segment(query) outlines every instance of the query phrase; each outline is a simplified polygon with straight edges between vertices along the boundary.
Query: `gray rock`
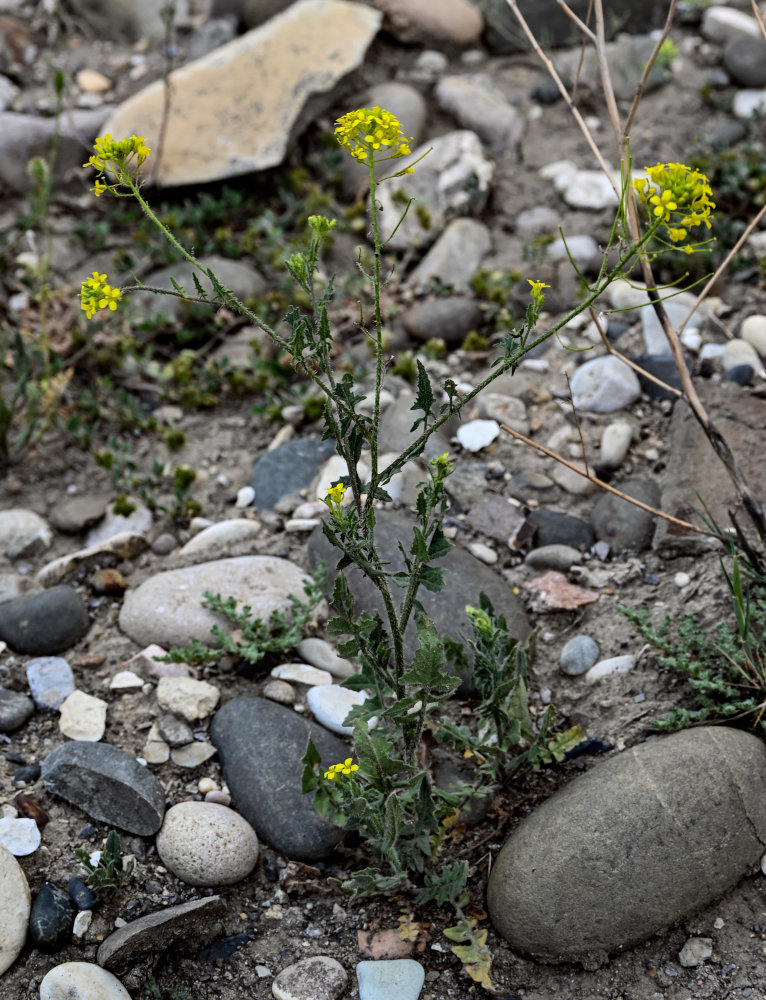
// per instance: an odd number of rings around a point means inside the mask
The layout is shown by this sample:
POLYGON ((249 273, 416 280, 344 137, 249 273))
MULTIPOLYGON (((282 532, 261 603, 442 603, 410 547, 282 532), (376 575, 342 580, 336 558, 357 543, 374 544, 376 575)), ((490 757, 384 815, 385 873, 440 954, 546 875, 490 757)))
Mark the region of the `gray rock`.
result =
POLYGON ((157 719, 157 726, 161 737, 170 747, 178 747, 191 743, 194 738, 193 731, 187 722, 171 713, 165 713, 157 719))
MULTIPOLYGON (((411 409, 416 395, 409 389, 404 389, 398 396, 395 404, 388 407, 382 418, 379 439, 379 453, 392 452, 400 454, 416 441, 421 429, 412 433, 411 428, 417 417, 417 413, 411 409)), ((423 454, 426 462, 444 452, 451 450, 450 439, 459 426, 459 417, 453 417, 427 440, 423 454)), ((438 390, 434 380, 432 380, 435 396, 438 390)), ((418 474, 419 481, 422 481, 422 474, 418 474)))
POLYGON ((406 44, 425 44, 440 48, 444 46, 466 47, 477 43, 483 28, 483 21, 480 11, 468 0, 441 0, 437 8, 428 0, 376 0, 376 5, 388 15, 384 26, 400 41, 406 44))
POLYGON ((80 18, 100 37, 118 42, 135 42, 144 36, 156 42, 164 40, 165 30, 159 8, 153 0, 114 0, 107 9, 97 0, 72 0, 72 13, 80 18))
POLYGON ((606 355, 583 363, 574 373, 571 379, 571 386, 573 401, 576 408, 593 412, 608 413, 630 405, 640 399, 641 389, 637 376, 629 366, 612 355, 606 355))
POLYGON ((733 339, 726 342, 721 357, 722 370, 726 373, 739 366, 748 365, 755 371, 759 371, 764 367, 758 353, 751 343, 743 339, 733 339))
POLYGON ((524 119, 518 110, 509 104, 504 95, 494 88, 489 77, 485 74, 471 75, 449 75, 442 77, 435 89, 435 96, 442 109, 455 118, 459 126, 475 131, 485 143, 496 152, 515 150, 521 140, 524 130, 524 119))
POLYGON ((594 542, 593 533, 588 525, 581 519, 561 512, 542 507, 531 511, 526 520, 535 528, 535 549, 555 545, 564 545, 576 549, 588 549, 594 542))
POLYGON ((252 609, 253 616, 267 621, 275 610, 286 611, 290 608, 288 595, 303 596, 303 580, 307 574, 292 562, 272 556, 243 556, 213 561, 157 574, 126 595, 119 617, 120 628, 142 647, 156 642, 167 649, 173 646, 188 646, 195 637, 204 642, 214 642, 210 629, 215 624, 230 628, 230 622, 201 605, 206 591, 226 597, 232 596, 241 605, 248 604, 252 609))
POLYGON ((612 952, 635 945, 713 902, 730 888, 761 858, 766 840, 766 747, 755 736, 733 729, 705 727, 649 741, 600 764, 553 795, 522 822, 501 851, 492 869, 488 886, 488 908, 492 923, 513 949, 549 961, 601 961, 612 952), (705 788, 705 807, 700 808, 699 788, 705 788))
POLYGON ((7 690, 0 687, 0 733, 10 733, 20 728, 30 718, 34 711, 34 705, 33 701, 20 692, 7 690))
POLYGON ((159 829, 164 815, 165 797, 163 789, 156 777, 127 752, 109 744, 74 741, 53 750, 42 763, 42 779, 46 788, 77 807, 94 819, 141 836, 151 836, 159 829))
POLYGON ((46 520, 31 510, 13 508, 0 512, 0 553, 7 555, 9 559, 29 558, 40 554, 50 547, 52 540, 52 533, 46 520))
POLYGON ((725 67, 734 81, 742 87, 759 88, 766 86, 766 41, 761 37, 737 37, 729 39, 723 50, 723 58, 725 67))
POLYGON ((404 180, 383 185, 377 189, 377 196, 383 208, 382 219, 392 221, 384 223, 386 238, 401 215, 401 207, 397 200, 401 190, 416 201, 387 245, 392 250, 403 250, 413 247, 423 247, 432 244, 453 217, 479 214, 486 203, 495 165, 485 156, 479 136, 468 130, 458 130, 439 136, 414 150, 411 157, 397 160, 400 170, 432 148, 430 152, 404 180))
POLYGON ((655 355, 647 354, 638 356, 632 359, 641 369, 637 374, 642 391, 651 399, 676 399, 677 395, 670 390, 674 388, 680 391, 681 381, 674 357, 670 354, 655 355), (641 372, 645 372, 669 386, 668 390, 641 372))
MULTIPOLYGON (((46 160, 50 155, 51 143, 56 123, 54 115, 47 118, 5 111, 0 113, 0 184, 14 192, 26 192, 31 190, 34 182, 27 172, 27 161, 38 155, 46 160)), ((93 110, 75 110, 64 113, 60 121, 61 133, 54 168, 54 182, 58 185, 64 185, 71 176, 77 177, 77 188, 81 190, 82 166, 84 159, 83 141, 89 142, 102 133, 101 128, 110 110, 106 105, 93 110)))
MULTIPOLYGON (((491 239, 488 227, 478 220, 463 218, 451 221, 408 278, 407 285, 419 290, 430 290, 435 278, 452 291, 461 293, 469 291, 471 280, 480 267, 482 261, 491 248, 491 239)), ((472 322, 471 326, 478 326, 481 321, 481 313, 479 319, 472 322)))
POLYGON ((94 964, 87 962, 65 962, 48 971, 40 984, 40 1000, 116 1000, 130 1000, 130 995, 117 978, 107 971, 94 964))
POLYGON ((495 540, 507 544, 511 538, 515 536, 524 524, 525 520, 519 509, 505 498, 499 495, 486 492, 477 496, 471 505, 467 519, 470 525, 474 530, 495 540))
POLYGON ((695 968, 702 964, 707 959, 711 957, 713 952, 713 942, 711 938, 701 937, 691 937, 686 941, 679 954, 679 962, 685 968, 695 968))
POLYGON ((292 4, 293 0, 244 0, 239 4, 241 19, 248 31, 263 24, 272 17, 280 13, 292 4))
POLYGON ((330 853, 342 837, 342 831, 316 812, 310 796, 301 794, 302 759, 310 734, 324 762, 328 765, 344 759, 349 755, 348 746, 315 723, 276 703, 253 697, 237 697, 225 704, 215 715, 211 727, 211 737, 223 762, 223 772, 239 811, 254 828, 259 838, 292 859, 310 860, 324 857, 330 853))
POLYGON ((599 654, 599 648, 597 644, 589 635, 581 634, 573 637, 562 648, 559 659, 560 668, 563 673, 572 676, 578 676, 587 672, 597 661, 599 654))
POLYGON ((128 923, 107 937, 98 947, 97 958, 99 965, 108 969, 125 969, 134 967, 142 957, 148 954, 158 954, 169 949, 197 948, 226 933, 223 921, 227 908, 224 899, 216 895, 194 900, 166 908, 128 923))
POLYGON ((587 234, 566 236, 566 240, 560 236, 547 246, 547 256, 549 260, 556 262, 569 260, 571 256, 578 268, 585 273, 597 272, 600 266, 603 255, 593 237, 587 234))
POLYGON ((75 496, 68 498, 55 506, 51 512, 50 517, 51 522, 56 529, 67 534, 77 534, 83 532, 92 527, 104 517, 109 499, 104 495, 89 495, 75 496))
MULTIPOLYGON (((486 593, 498 614, 504 614, 511 635, 522 641, 529 634, 530 628, 523 606, 503 580, 489 567, 480 562, 464 549, 457 547, 435 563, 444 569, 446 588, 437 594, 421 589, 418 596, 426 613, 434 622, 438 633, 458 640, 461 632, 471 635, 470 624, 465 611, 466 604, 476 604, 481 592, 486 593)), ((397 546, 399 541, 409 550, 413 521, 406 512, 380 512, 377 517, 375 539, 379 554, 393 573, 405 566, 397 546)), ((356 603, 356 613, 378 609, 385 620, 384 608, 377 589, 354 568, 346 572, 356 603)), ((327 566, 334 567, 336 560, 333 549, 319 529, 309 539, 308 553, 312 566, 321 558, 327 566)), ((416 623, 411 620, 405 635, 405 656, 411 659, 417 647, 416 623)), ((396 607, 400 605, 404 593, 396 587, 391 594, 396 607)), ((469 689, 468 678, 464 677, 462 689, 466 694, 469 689)))
POLYGON ((422 341, 439 338, 449 345, 459 345, 470 331, 475 330, 481 325, 483 318, 480 308, 474 300, 453 296, 431 299, 418 303, 407 310, 402 316, 402 322, 408 333, 422 341))
POLYGON ((530 240, 534 237, 539 235, 556 233, 561 222, 560 215, 556 210, 546 205, 542 205, 526 209, 519 213, 516 219, 516 232, 523 240, 530 240))
POLYGON ((16 598, 41 593, 45 588, 33 578, 15 573, 0 573, 0 604, 16 598))
POLYGON ((625 420, 618 420, 607 425, 602 432, 600 444, 599 463, 600 468, 613 469, 619 468, 627 456, 633 437, 633 426, 625 420))
POLYGON ((65 651, 75 645, 86 633, 91 623, 85 606, 77 591, 67 585, 59 585, 38 593, 17 598, 0 604, 0 637, 17 653, 45 656, 65 651))
POLYGON ((399 1000, 418 1000, 425 978, 425 970, 421 964, 411 959, 395 959, 393 960, 363 961, 358 963, 356 968, 360 1000, 378 1000, 395 997, 399 1000))
POLYGON ((752 15, 742 10, 732 9, 722 4, 714 4, 704 10, 701 27, 702 33, 709 40, 720 43, 724 43, 732 39, 742 40, 746 38, 760 38, 761 34, 758 23, 752 15))
POLYGON ((156 838, 157 852, 164 866, 185 883, 200 887, 235 884, 248 876, 256 864, 258 853, 258 841, 252 826, 237 812, 220 804, 195 801, 182 801, 171 807, 167 812, 156 838))
POLYGON ((73 672, 68 662, 60 657, 49 656, 37 658, 28 661, 26 668, 27 679, 35 705, 39 708, 57 710, 74 691, 76 686, 73 672))
POLYGON ((532 569, 556 570, 560 572, 567 573, 573 565, 580 563, 582 558, 582 553, 577 549, 565 544, 552 544, 539 547, 530 551, 525 558, 524 562, 526 566, 532 569))
POLYGON ((129 499, 134 508, 129 514, 119 514, 114 512, 113 505, 109 505, 103 518, 98 524, 89 530, 86 539, 86 546, 91 547, 101 544, 125 532, 147 535, 151 530, 153 522, 153 514, 146 504, 136 497, 130 496, 129 499))
MULTIPOLYGON (((608 542, 613 552, 620 552, 630 549, 640 551, 650 546, 654 529, 654 515, 611 493, 605 493, 596 504, 591 513, 590 522, 597 539, 608 542)), ((618 485, 620 490, 635 499, 656 508, 660 505, 661 494, 659 486, 653 481, 632 479, 618 485)))
POLYGON ((310 485, 323 462, 335 453, 335 442, 328 440, 322 441, 319 436, 314 435, 291 440, 271 451, 266 452, 256 461, 249 483, 255 490, 255 505, 259 510, 272 509, 284 497, 299 493, 310 485))
MULTIPOLYGON (((254 267, 246 263, 217 255, 199 257, 199 263, 215 273, 222 285, 234 293, 241 301, 262 296, 267 286, 265 279, 254 267)), ((169 291, 173 290, 171 278, 175 279, 190 298, 197 295, 193 279, 195 273, 207 294, 212 298, 214 294, 210 279, 198 271, 190 262, 183 260, 151 273, 143 280, 147 286, 165 289, 169 291)), ((186 307, 182 299, 172 296, 160 296, 150 293, 140 297, 135 293, 131 293, 132 307, 143 316, 161 313, 175 319, 182 319, 186 307)))

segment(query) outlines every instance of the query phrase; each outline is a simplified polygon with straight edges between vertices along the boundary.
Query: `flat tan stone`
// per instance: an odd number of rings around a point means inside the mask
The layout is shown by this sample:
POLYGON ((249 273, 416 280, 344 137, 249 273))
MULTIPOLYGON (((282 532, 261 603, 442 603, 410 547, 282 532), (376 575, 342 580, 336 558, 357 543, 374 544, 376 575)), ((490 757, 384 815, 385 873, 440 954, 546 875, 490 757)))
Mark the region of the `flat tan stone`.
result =
MULTIPOLYGON (((171 106, 160 163, 150 157, 144 168, 158 186, 168 186, 204 182, 269 168, 282 162, 298 118, 310 97, 329 92, 340 79, 360 64, 382 21, 381 13, 363 5, 342 0, 299 0, 282 14, 171 74, 171 106)), ((103 128, 117 138, 134 133, 143 137, 156 155, 164 98, 164 82, 157 81, 119 106, 103 128)))

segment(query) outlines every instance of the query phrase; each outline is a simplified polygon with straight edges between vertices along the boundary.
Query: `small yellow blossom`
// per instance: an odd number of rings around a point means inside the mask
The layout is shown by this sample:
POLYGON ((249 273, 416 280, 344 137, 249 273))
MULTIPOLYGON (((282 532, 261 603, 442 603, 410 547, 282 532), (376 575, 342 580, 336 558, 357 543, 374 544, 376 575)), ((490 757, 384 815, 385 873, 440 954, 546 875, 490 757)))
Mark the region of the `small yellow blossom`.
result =
POLYGON ((108 170, 121 182, 125 175, 135 180, 141 166, 151 152, 143 138, 135 135, 117 141, 108 133, 102 137, 97 138, 94 143, 94 152, 82 167, 94 167, 100 175, 92 189, 97 197, 107 190, 117 193, 102 175, 108 170))
POLYGON ((342 776, 350 777, 353 773, 359 769, 358 765, 352 763, 352 758, 348 757, 344 762, 332 765, 324 773, 324 777, 328 780, 336 780, 342 776))
POLYGON ((552 287, 550 285, 543 282, 530 279, 527 279, 531 287, 530 293, 536 308, 541 309, 544 299, 544 289, 552 287))
POLYGON ((342 512, 343 504, 347 489, 342 483, 339 482, 328 489, 326 496, 319 498, 329 509, 333 517, 338 520, 342 517, 342 512))
POLYGON ((410 155, 411 151, 407 138, 401 133, 399 121, 393 114, 382 108, 376 106, 368 109, 364 108, 347 113, 337 120, 335 134, 337 141, 360 162, 366 163, 383 159, 398 158, 410 155))
POLYGON ((81 301, 81 308, 86 312, 86 316, 89 320, 100 308, 107 308, 114 311, 121 296, 121 290, 110 286, 106 281, 106 274, 100 274, 95 270, 91 276, 82 282, 80 295, 81 301))

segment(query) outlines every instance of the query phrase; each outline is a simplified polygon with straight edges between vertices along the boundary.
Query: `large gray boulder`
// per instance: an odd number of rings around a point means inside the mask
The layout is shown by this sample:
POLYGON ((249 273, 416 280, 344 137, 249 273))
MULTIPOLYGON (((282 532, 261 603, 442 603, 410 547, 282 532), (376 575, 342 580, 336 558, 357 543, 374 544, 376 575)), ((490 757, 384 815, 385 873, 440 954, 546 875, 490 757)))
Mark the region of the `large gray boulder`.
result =
POLYGON ((492 869, 488 886, 488 911, 496 930, 518 951, 549 961, 581 961, 588 966, 603 962, 609 954, 633 946, 715 901, 756 864, 766 848, 766 745, 757 737, 731 728, 705 727, 646 742, 615 756, 555 794, 523 821, 502 849, 492 869))

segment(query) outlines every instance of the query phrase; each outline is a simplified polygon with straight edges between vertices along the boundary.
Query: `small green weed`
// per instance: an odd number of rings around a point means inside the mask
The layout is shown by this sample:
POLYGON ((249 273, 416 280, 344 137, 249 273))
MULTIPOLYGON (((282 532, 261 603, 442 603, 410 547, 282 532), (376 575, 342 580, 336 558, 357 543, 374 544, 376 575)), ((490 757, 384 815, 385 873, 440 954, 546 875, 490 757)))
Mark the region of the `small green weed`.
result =
POLYGON ((122 847, 119 835, 115 830, 111 830, 105 840, 104 848, 98 861, 95 865, 91 862, 89 854, 84 848, 76 848, 75 853, 81 864, 88 874, 86 881, 93 890, 114 888, 119 890, 130 876, 133 869, 133 861, 124 861, 122 854, 122 847))

